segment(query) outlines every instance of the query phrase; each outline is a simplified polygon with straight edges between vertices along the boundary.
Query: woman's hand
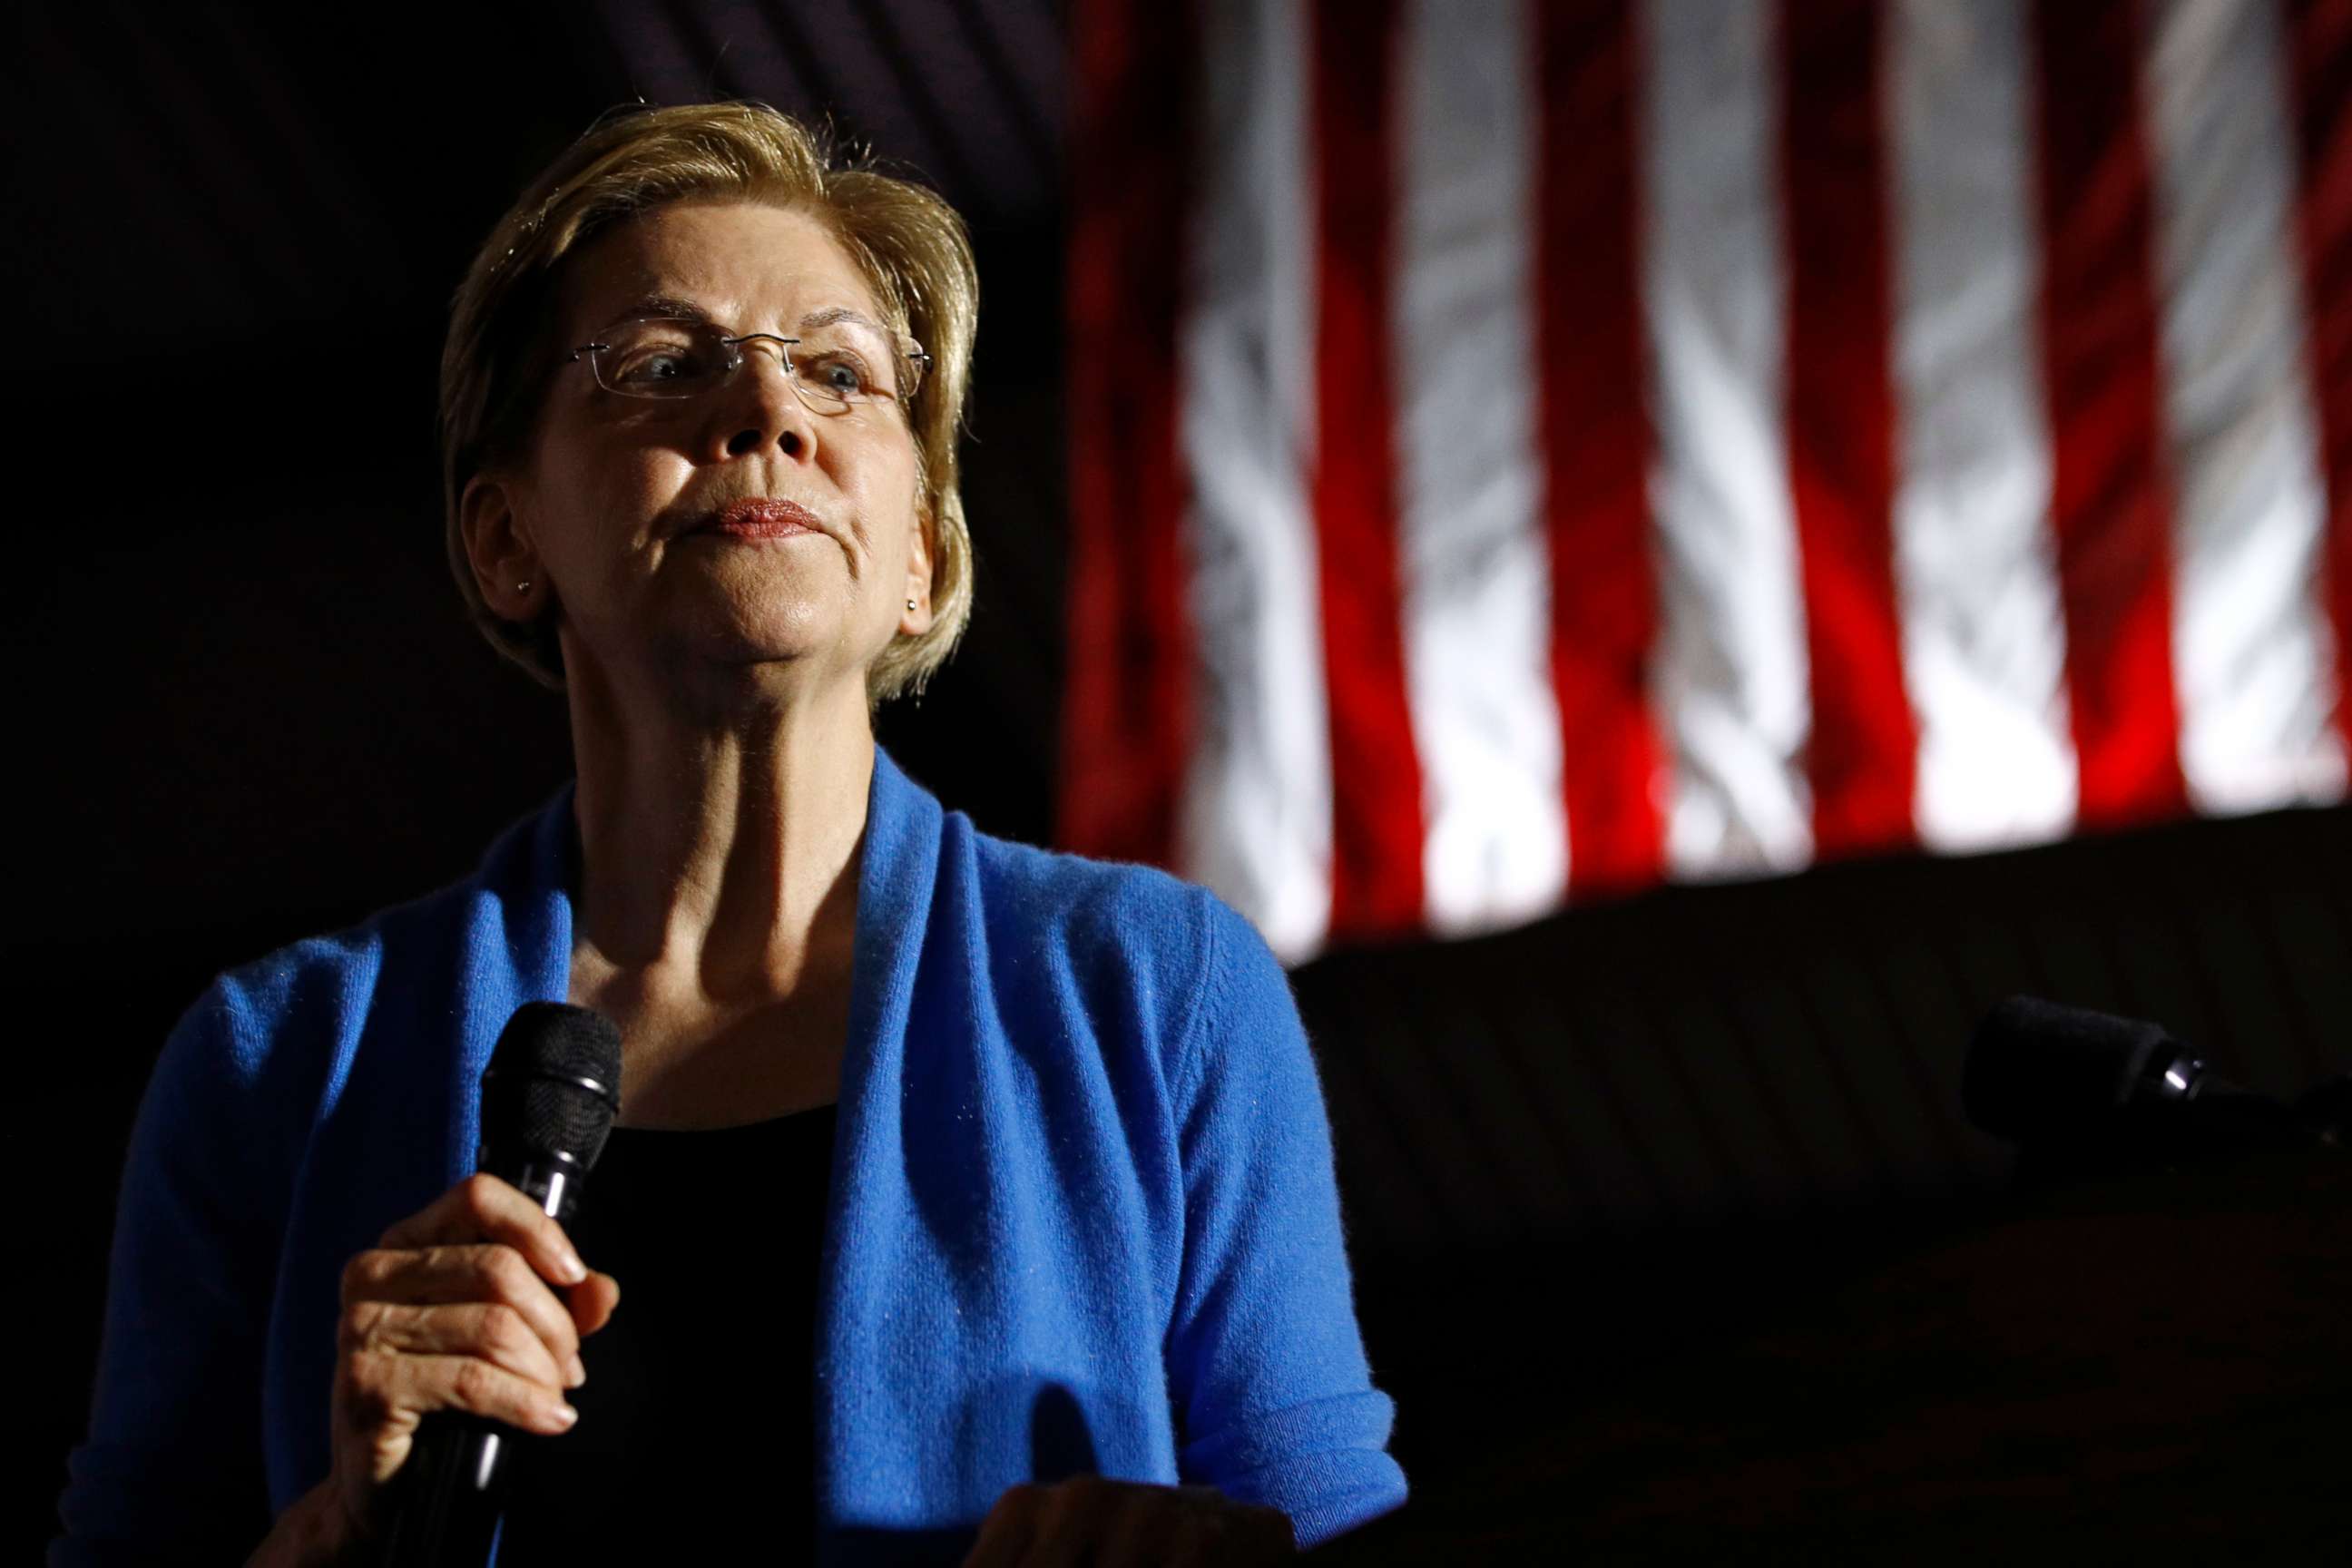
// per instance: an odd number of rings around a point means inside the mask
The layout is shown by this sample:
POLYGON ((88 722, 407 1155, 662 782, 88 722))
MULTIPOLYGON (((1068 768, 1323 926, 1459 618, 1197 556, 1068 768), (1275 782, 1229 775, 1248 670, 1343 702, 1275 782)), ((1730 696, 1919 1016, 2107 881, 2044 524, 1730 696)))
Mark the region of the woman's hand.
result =
POLYGON ((1087 1476, 1046 1486, 1019 1484, 1007 1490, 986 1517, 964 1568, 1174 1568, 1216 1563, 1219 1568, 1245 1568, 1287 1561, 1297 1554, 1289 1517, 1276 1510, 1234 1502, 1211 1488, 1159 1486, 1087 1476))
POLYGON ((409 1456, 421 1418, 435 1410, 462 1410, 531 1432, 562 1434, 577 1419, 563 1393, 585 1381, 579 1342, 608 1321, 620 1295, 613 1277, 585 1269, 558 1224, 512 1184, 479 1173, 458 1184, 422 1211, 387 1229, 375 1249, 354 1256, 343 1272, 332 1407, 332 1468, 329 1480, 287 1516, 302 1535, 307 1561, 335 1561, 377 1534, 385 1523, 387 1485, 409 1456))

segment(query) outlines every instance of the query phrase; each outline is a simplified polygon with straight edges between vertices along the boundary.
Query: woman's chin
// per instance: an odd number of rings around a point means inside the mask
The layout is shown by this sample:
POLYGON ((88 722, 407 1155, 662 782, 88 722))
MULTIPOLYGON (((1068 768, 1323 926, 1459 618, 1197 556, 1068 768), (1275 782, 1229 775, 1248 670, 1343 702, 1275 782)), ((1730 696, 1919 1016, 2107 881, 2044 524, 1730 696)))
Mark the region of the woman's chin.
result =
MULTIPOLYGON (((864 632, 847 605, 824 594, 793 595, 772 591, 754 596, 739 594, 675 595, 642 605, 633 637, 617 625, 607 629, 647 650, 656 664, 676 670, 756 670, 764 678, 803 679, 829 673, 862 679, 858 651, 877 638, 864 632)), ((888 629, 878 633, 879 646, 887 646, 888 629)))
POLYGON ((769 624, 716 626, 706 628, 701 636, 688 639, 692 661, 767 681, 801 683, 832 675, 856 676, 839 627, 769 624))
POLYGON ((794 658, 841 644, 845 631, 843 608, 816 595, 770 592, 754 596, 730 594, 691 609, 682 617, 687 644, 729 658, 794 658))

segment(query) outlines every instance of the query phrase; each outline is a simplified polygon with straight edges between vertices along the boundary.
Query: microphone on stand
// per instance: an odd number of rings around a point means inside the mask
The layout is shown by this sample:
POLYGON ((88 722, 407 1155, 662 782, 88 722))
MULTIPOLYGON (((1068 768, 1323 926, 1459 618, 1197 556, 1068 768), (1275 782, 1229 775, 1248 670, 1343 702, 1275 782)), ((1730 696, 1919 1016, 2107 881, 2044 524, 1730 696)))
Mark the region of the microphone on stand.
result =
MULTIPOLYGON (((614 1023, 591 1008, 535 1001, 518 1009, 503 1030, 481 1079, 481 1131, 477 1169, 515 1185, 568 1228, 620 1107, 621 1037, 614 1023)), ((501 1521, 514 1444, 528 1436, 503 1423, 467 1413, 443 1410, 425 1417, 397 1485, 400 1492, 383 1561, 389 1568, 488 1563, 501 1521)))

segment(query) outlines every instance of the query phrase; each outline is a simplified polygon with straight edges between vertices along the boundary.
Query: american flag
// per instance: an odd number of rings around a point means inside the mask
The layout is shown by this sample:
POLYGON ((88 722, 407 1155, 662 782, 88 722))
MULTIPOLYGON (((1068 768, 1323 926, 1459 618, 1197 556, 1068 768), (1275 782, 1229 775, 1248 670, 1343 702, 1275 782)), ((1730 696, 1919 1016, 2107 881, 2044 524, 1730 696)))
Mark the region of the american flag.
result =
POLYGON ((1335 942, 1486 931, 1657 880, 1772 875, 1835 856, 1987 850, 2165 819, 2342 799, 2352 702, 2352 0, 1102 0, 1076 9, 1076 201, 1070 264, 1073 563, 1061 836, 1082 852, 1161 863, 1218 889, 1294 961, 1335 942))

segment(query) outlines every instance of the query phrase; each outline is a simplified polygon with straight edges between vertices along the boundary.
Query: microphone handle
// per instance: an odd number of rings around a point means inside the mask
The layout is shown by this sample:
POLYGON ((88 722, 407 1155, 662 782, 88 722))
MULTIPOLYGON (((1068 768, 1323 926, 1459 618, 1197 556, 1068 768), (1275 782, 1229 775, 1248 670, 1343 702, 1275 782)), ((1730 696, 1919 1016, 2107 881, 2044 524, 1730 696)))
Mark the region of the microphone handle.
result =
MULTIPOLYGON (((467 1412, 439 1411, 423 1419, 409 1457, 396 1482, 399 1502, 382 1560, 384 1568, 474 1568, 492 1563, 509 1487, 513 1449, 527 1435, 504 1423, 467 1412)), ((478 1168, 509 1181, 560 1223, 568 1223, 575 1211, 585 1174, 576 1163, 562 1158, 526 1160, 511 1172, 499 1170, 496 1151, 486 1144, 478 1168)))

